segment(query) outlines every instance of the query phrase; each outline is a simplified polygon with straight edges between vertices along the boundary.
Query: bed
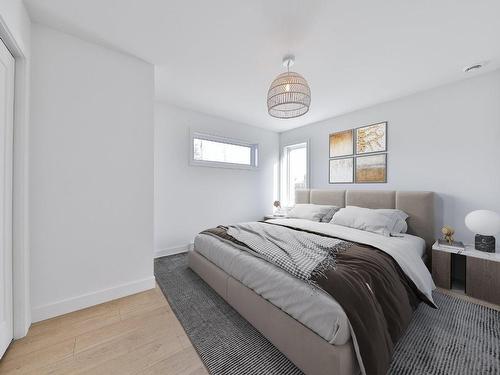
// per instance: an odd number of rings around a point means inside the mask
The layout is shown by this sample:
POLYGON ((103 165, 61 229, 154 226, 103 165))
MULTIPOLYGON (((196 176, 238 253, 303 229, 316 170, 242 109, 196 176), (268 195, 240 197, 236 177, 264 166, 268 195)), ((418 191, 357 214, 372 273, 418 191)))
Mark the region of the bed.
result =
MULTIPOLYGON (((202 233, 195 238, 194 249, 188 253, 189 267, 204 280, 299 368, 306 374, 321 375, 346 375, 366 373, 360 354, 358 342, 361 337, 356 337, 344 309, 336 299, 321 290, 311 294, 311 287, 272 264, 252 255, 232 242, 202 233)), ((377 191, 355 190, 326 190, 313 189, 296 191, 296 203, 309 203, 321 205, 356 206, 371 208, 398 208, 409 214, 407 235, 402 238, 386 240, 381 236, 341 227, 326 223, 316 223, 298 219, 271 220, 271 224, 290 226, 305 231, 321 232, 350 241, 360 242, 378 248, 383 247, 398 263, 420 289, 429 294, 434 285, 424 264, 429 258, 434 236, 434 195, 430 192, 377 191), (409 250, 401 260, 396 246, 390 245, 402 241, 409 250)))

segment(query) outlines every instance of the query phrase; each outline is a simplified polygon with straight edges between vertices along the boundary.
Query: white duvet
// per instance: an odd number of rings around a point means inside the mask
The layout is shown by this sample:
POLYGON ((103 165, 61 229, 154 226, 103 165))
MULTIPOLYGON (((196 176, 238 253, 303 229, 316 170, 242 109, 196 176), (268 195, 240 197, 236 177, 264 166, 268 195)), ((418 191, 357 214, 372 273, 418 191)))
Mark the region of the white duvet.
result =
POLYGON ((301 219, 274 219, 267 222, 298 228, 337 237, 349 241, 370 245, 387 253, 397 262, 405 274, 413 281, 415 285, 429 300, 433 302, 432 295, 432 291, 436 288, 431 276, 421 258, 425 249, 425 241, 421 238, 407 234, 401 234, 401 237, 389 237, 374 233, 328 223, 315 222, 301 219))

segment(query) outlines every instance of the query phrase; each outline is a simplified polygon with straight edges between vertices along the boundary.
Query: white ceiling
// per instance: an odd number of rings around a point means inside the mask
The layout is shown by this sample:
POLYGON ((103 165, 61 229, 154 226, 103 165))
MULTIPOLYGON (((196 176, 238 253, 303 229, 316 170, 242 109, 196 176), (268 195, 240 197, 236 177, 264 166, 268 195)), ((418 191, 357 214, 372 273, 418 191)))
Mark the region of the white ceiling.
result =
POLYGON ((72 34, 130 53, 156 65, 156 98, 188 108, 278 131, 282 131, 471 76, 480 73, 463 74, 462 67, 481 61, 488 63, 481 73, 500 68, 500 0, 386 0, 380 1, 330 0, 30 0, 24 0, 34 20, 72 34), (295 120, 278 120, 267 115, 266 94, 272 79, 282 71, 281 58, 285 53, 293 53, 297 56, 294 69, 308 79, 312 93, 311 112, 295 120))

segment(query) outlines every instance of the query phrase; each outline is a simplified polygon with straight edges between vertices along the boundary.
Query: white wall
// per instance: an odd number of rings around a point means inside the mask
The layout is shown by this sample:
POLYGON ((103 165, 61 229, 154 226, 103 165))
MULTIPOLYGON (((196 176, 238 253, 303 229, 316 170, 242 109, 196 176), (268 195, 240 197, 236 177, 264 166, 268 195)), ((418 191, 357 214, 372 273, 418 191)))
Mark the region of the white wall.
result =
POLYGON ((311 188, 322 188, 428 190, 438 193, 438 208, 436 230, 444 223, 457 228, 456 238, 473 242, 473 234, 464 226, 464 216, 470 211, 477 209, 489 209, 500 212, 500 144, 500 71, 491 73, 365 109, 282 133, 279 138, 282 145, 306 138, 310 139, 310 174, 311 188), (379 121, 388 121, 388 184, 362 184, 328 185, 328 143, 330 133, 379 121))
POLYGON ((153 66, 133 57, 96 45, 40 25, 32 26, 31 182, 31 216, 32 314, 35 321, 142 290, 154 287, 152 254, 153 250, 153 113, 154 77, 153 66))
POLYGON ((155 248, 159 256, 183 250, 193 241, 194 236, 202 230, 222 224, 262 219, 263 215, 272 211, 272 203, 277 194, 278 148, 278 134, 273 132, 157 102, 155 108, 155 248), (258 143, 259 147, 259 168, 255 170, 244 170, 195 166, 190 166, 190 129, 211 134, 258 143))

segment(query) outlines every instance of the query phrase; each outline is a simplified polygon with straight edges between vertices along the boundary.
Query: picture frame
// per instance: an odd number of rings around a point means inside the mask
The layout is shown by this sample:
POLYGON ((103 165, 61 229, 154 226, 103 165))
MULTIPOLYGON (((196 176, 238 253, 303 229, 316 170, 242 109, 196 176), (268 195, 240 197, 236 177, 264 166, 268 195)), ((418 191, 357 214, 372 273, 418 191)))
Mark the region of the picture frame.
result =
POLYGON ((347 157, 345 158, 338 158, 329 160, 329 184, 339 184, 354 183, 354 157, 347 157))
POLYGON ((354 151, 356 155, 374 154, 375 153, 387 152, 387 121, 385 121, 355 128, 354 136, 354 151))
POLYGON ((333 158, 354 155, 354 129, 349 129, 342 131, 337 132, 329 134, 329 157, 333 158))
POLYGON ((387 153, 381 153, 377 154, 373 154, 358 156, 356 158, 354 171, 355 177, 354 176, 355 183, 387 183, 387 153))

